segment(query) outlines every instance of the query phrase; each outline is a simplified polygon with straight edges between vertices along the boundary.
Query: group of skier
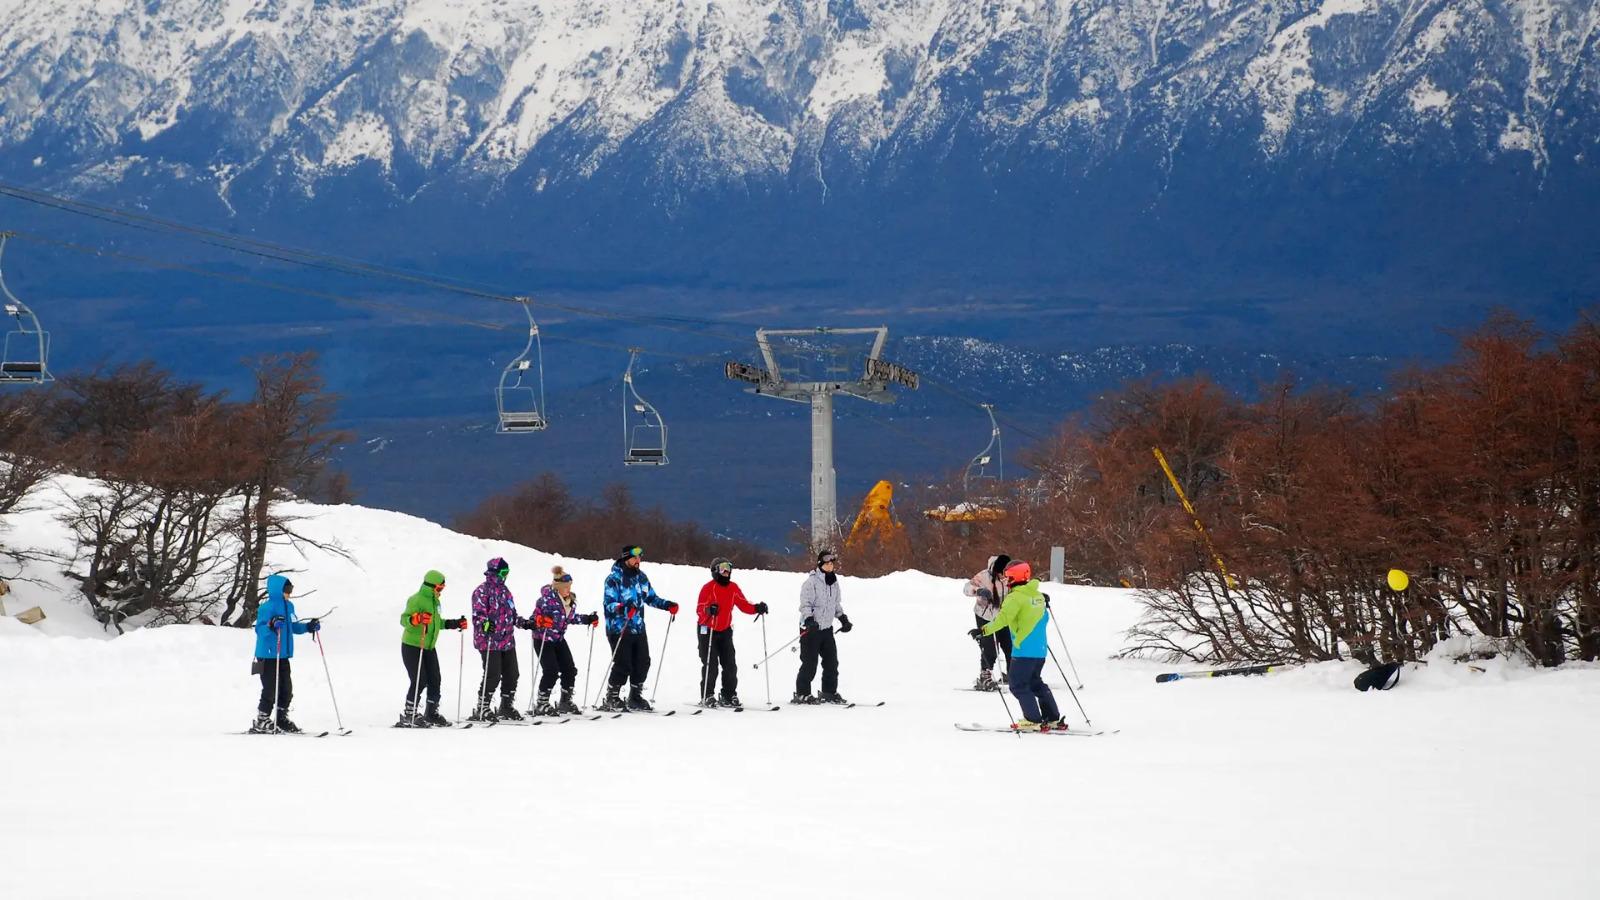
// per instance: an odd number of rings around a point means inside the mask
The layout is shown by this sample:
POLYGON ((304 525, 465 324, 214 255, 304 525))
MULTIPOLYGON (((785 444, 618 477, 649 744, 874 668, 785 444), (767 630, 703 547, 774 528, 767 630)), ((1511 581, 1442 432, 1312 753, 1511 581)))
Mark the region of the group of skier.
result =
MULTIPOLYGON (((470 629, 483 669, 469 721, 523 720, 515 700, 520 674, 516 646, 517 629, 531 630, 539 677, 533 716, 556 716, 579 713, 582 706, 573 699, 578 665, 565 636, 571 626, 599 627, 600 614, 578 612, 570 573, 555 565, 529 616, 519 615, 508 583, 509 563, 499 556, 487 562, 482 582, 472 591, 471 616, 444 617, 440 611, 446 576, 430 569, 401 612, 401 655, 407 675, 407 692, 396 728, 448 727, 455 723, 440 714, 441 672, 436 645, 441 632, 470 629), (550 700, 559 681, 559 700, 550 700)), ((597 709, 612 712, 653 712, 643 689, 651 664, 644 609, 649 606, 676 616, 680 605, 658 596, 642 568, 643 548, 629 544, 614 563, 604 582, 602 609, 610 652, 605 697, 597 709)), ((846 703, 838 691, 838 660, 833 631, 848 632, 852 626, 842 610, 835 552, 828 550, 818 554, 817 565, 801 589, 799 642, 802 660, 792 704, 846 703), (822 672, 821 693, 813 695, 810 688, 820 660, 822 672)), ((701 589, 696 608, 700 666, 700 705, 740 707, 732 626, 735 611, 758 617, 769 613, 766 602, 751 603, 732 579, 733 563, 722 557, 711 562, 711 578, 701 589)), ((279 573, 267 578, 267 599, 257 611, 255 668, 261 673, 262 689, 252 733, 300 732, 286 713, 292 696, 290 673, 294 634, 316 633, 322 627, 318 619, 297 620, 291 599, 293 584, 279 573)))
POLYGON ((1046 626, 1050 617, 1049 598, 1042 593, 1029 563, 1002 554, 991 558, 985 569, 975 574, 964 587, 964 595, 975 598, 974 614, 978 625, 968 633, 980 646, 980 673, 973 687, 981 691, 996 691, 1000 682, 1006 682, 1018 702, 1022 717, 1013 724, 1019 731, 1037 731, 1068 728, 1052 692, 1043 680, 1043 670, 1049 651, 1046 626), (997 645, 1004 655, 1007 670, 996 680, 992 671, 998 659, 997 645))

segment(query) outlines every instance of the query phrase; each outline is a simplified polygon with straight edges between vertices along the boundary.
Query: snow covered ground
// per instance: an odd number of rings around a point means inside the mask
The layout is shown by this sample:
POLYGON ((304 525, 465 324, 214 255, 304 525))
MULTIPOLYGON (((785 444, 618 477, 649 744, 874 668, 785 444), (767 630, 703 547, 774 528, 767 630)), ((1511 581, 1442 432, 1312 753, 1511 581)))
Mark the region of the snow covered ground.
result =
MULTIPOLYGON (((880 709, 788 708, 770 713, 686 715, 697 673, 691 623, 681 616, 663 652, 667 615, 649 611, 655 666, 665 665, 657 705, 680 714, 539 727, 413 732, 390 729, 406 689, 398 651, 398 610, 430 566, 446 571, 445 612, 463 612, 487 557, 506 555, 519 605, 526 610, 554 558, 525 548, 467 538, 415 518, 356 507, 306 507, 311 534, 344 542, 354 560, 277 558, 293 570, 303 616, 329 609, 324 646, 350 737, 318 740, 244 736, 257 692, 248 631, 172 626, 105 640, 46 567, 29 570, 46 584, 17 583, 8 610, 42 605, 51 618, 35 628, 0 618, 1 893, 7 897, 215 897, 479 895, 824 897, 974 896, 1187 897, 1486 896, 1596 897, 1593 814, 1600 800, 1591 762, 1600 732, 1600 670, 1537 672, 1492 661, 1483 673, 1441 662, 1405 673, 1399 689, 1380 695, 1351 690, 1357 665, 1321 665, 1271 677, 1153 684, 1164 665, 1110 660, 1137 611, 1133 595, 1121 590, 1052 587, 1095 725, 1122 731, 1089 740, 957 732, 954 721, 1005 722, 997 695, 957 691, 976 674, 969 606, 955 582, 915 573, 844 581, 854 631, 839 638, 844 695, 889 703, 880 709)), ((315 644, 297 645, 295 718, 307 728, 335 722, 315 644)), ((773 649, 792 636, 798 574, 737 572, 747 594, 782 611, 767 626, 773 649)), ((736 627, 745 700, 763 699, 760 626, 741 616, 736 627)), ((651 565, 646 566, 661 594, 688 606, 706 577, 700 568, 651 565)), ((51 546, 61 539, 46 510, 11 518, 10 545, 51 546)), ((574 573, 582 609, 596 606, 606 563, 562 560, 574 573)), ((457 636, 441 641, 447 713, 455 711, 457 636)), ((772 698, 788 698, 798 660, 787 652, 773 664, 772 698)), ((591 695, 605 663, 603 638, 596 647, 591 695)), ((524 702, 532 663, 523 637, 524 702)), ((468 649, 468 693, 478 668, 468 649)))

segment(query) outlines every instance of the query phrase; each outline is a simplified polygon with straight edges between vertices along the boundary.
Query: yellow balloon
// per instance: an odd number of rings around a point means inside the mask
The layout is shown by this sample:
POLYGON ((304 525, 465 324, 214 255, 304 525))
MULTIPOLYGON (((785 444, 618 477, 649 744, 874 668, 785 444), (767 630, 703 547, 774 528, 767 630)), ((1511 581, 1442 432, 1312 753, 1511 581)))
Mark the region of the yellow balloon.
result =
POLYGON ((1395 591, 1405 591, 1409 585, 1409 577, 1406 572, 1398 569, 1390 569, 1387 575, 1387 582, 1390 588, 1395 591))

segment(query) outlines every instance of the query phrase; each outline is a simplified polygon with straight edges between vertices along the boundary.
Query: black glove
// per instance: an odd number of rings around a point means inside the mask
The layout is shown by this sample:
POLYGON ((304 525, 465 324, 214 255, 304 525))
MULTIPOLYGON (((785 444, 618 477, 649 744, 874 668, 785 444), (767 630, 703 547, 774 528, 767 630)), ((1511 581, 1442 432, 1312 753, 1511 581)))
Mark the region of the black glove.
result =
POLYGON ((764 602, 759 602, 754 604, 755 614, 758 615, 763 615, 768 614, 768 605, 764 602))
POLYGON ((716 617, 720 609, 718 604, 713 603, 707 606, 707 614, 711 619, 716 617))
POLYGON ((817 620, 813 617, 807 617, 803 622, 802 626, 804 631, 814 633, 821 630, 817 620))
POLYGON ((840 627, 838 630, 842 633, 847 633, 852 630, 852 626, 847 616, 841 614, 838 617, 840 623, 840 627))
POLYGON ((1049 595, 1041 592, 1042 598, 1043 596, 1044 604, 1048 610, 1050 606, 1051 599, 1049 595))
POLYGON ((312 618, 306 622, 306 629, 308 633, 314 634, 319 631, 321 627, 320 620, 317 618, 312 618))
POLYGON ((285 619, 283 616, 273 616, 268 622, 270 630, 274 632, 278 632, 285 619))
POLYGON ((972 628, 968 633, 971 638, 975 641, 981 640, 983 633, 983 628, 972 628))
POLYGON ((463 616, 453 621, 453 628, 460 630, 466 630, 468 627, 468 618, 463 616))
POLYGON ((584 614, 578 619, 584 624, 592 626, 597 624, 599 620, 598 614, 584 614))
POLYGON ((992 591, 987 588, 979 588, 976 595, 987 603, 993 604, 994 600, 994 596, 992 591))

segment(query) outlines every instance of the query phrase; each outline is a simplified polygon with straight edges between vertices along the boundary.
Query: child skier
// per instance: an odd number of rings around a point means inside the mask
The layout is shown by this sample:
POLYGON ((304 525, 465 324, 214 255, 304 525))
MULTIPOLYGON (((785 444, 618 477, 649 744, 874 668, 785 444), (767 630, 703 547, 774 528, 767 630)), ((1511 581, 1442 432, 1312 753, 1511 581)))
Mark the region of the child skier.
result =
POLYGON ((468 618, 442 619, 439 614, 439 597, 445 587, 445 577, 435 569, 426 573, 418 591, 410 597, 400 619, 404 628, 402 638, 402 658, 408 674, 408 687, 404 710, 395 727, 450 727, 452 723, 438 713, 441 683, 436 647, 439 631, 446 629, 464 629, 468 627, 468 618), (426 710, 418 710, 424 688, 426 692, 426 710))
POLYGON ((613 654, 606 698, 599 708, 609 711, 654 711, 641 692, 651 664, 643 611, 645 604, 664 610, 675 616, 680 606, 658 596, 641 568, 642 548, 629 545, 614 564, 605 581, 603 605, 606 619, 607 636, 613 654), (625 703, 620 697, 621 686, 631 681, 630 695, 625 703))
POLYGON ((249 729, 251 733, 298 733, 302 730, 288 718, 287 711, 292 699, 291 662, 294 652, 294 634, 317 633, 321 627, 318 618, 297 622, 293 603, 289 599, 293 591, 293 583, 282 574, 272 574, 266 580, 267 600, 259 606, 255 624, 256 641, 254 670, 260 675, 261 689, 256 718, 249 729), (275 707, 276 717, 271 716, 275 707))
POLYGON ((1038 581, 1033 579, 1030 565, 1024 561, 1010 563, 1003 574, 1010 586, 999 613, 992 622, 969 632, 975 640, 1008 628, 1013 636, 1013 660, 1009 675, 1010 690, 1018 700, 1023 719, 1014 726, 1021 731, 1038 731, 1067 727, 1050 690, 1041 677, 1048 652, 1047 631, 1049 612, 1038 581))
POLYGON ((600 618, 595 614, 582 614, 575 611, 576 595, 571 591, 572 578, 560 565, 552 568, 552 583, 542 588, 532 621, 535 654, 541 668, 537 703, 533 711, 534 715, 547 716, 578 714, 582 709, 572 701, 577 671, 573 655, 564 637, 569 625, 576 623, 594 627, 600 618), (550 704, 550 694, 558 679, 561 683, 561 696, 558 704, 550 704))
MULTIPOLYGON (((975 598, 974 612, 978 629, 990 623, 998 613, 1008 588, 1007 581, 1003 573, 1011 561, 1009 556, 1002 554, 990 558, 987 567, 973 576, 964 587, 964 595, 975 598)), ((979 638, 980 652, 980 674, 974 684, 974 689, 980 691, 997 691, 999 687, 991 672, 997 659, 996 642, 1004 653, 1007 671, 1011 668, 1012 643, 1009 629, 994 635, 984 635, 979 638)))
POLYGON ((719 705, 735 707, 743 706, 737 695, 737 672, 732 627, 732 615, 734 607, 750 615, 765 615, 768 610, 766 603, 750 604, 737 584, 731 581, 733 566, 730 560, 719 558, 711 563, 712 579, 702 587, 697 601, 698 645, 702 666, 700 685, 701 705, 709 707, 719 705), (714 697, 712 692, 721 669, 721 693, 714 697))
POLYGON ((840 633, 850 632, 852 626, 841 605, 841 594, 836 572, 838 557, 833 550, 823 550, 818 556, 818 565, 802 586, 800 603, 801 631, 800 649, 801 663, 792 704, 810 704, 825 703, 844 704, 848 701, 837 693, 838 670, 836 645, 832 625, 837 618, 840 633), (821 694, 815 697, 810 694, 812 680, 820 658, 822 670, 821 694))
POLYGON ((488 561, 483 582, 472 593, 473 644, 483 662, 484 670, 476 705, 468 720, 492 722, 500 718, 520 721, 523 717, 516 709, 514 699, 519 677, 519 668, 516 654, 515 631, 516 627, 531 627, 528 621, 517 616, 513 597, 505 582, 510 566, 503 558, 497 557, 488 561), (491 700, 498 685, 501 701, 498 710, 491 710, 491 700))

